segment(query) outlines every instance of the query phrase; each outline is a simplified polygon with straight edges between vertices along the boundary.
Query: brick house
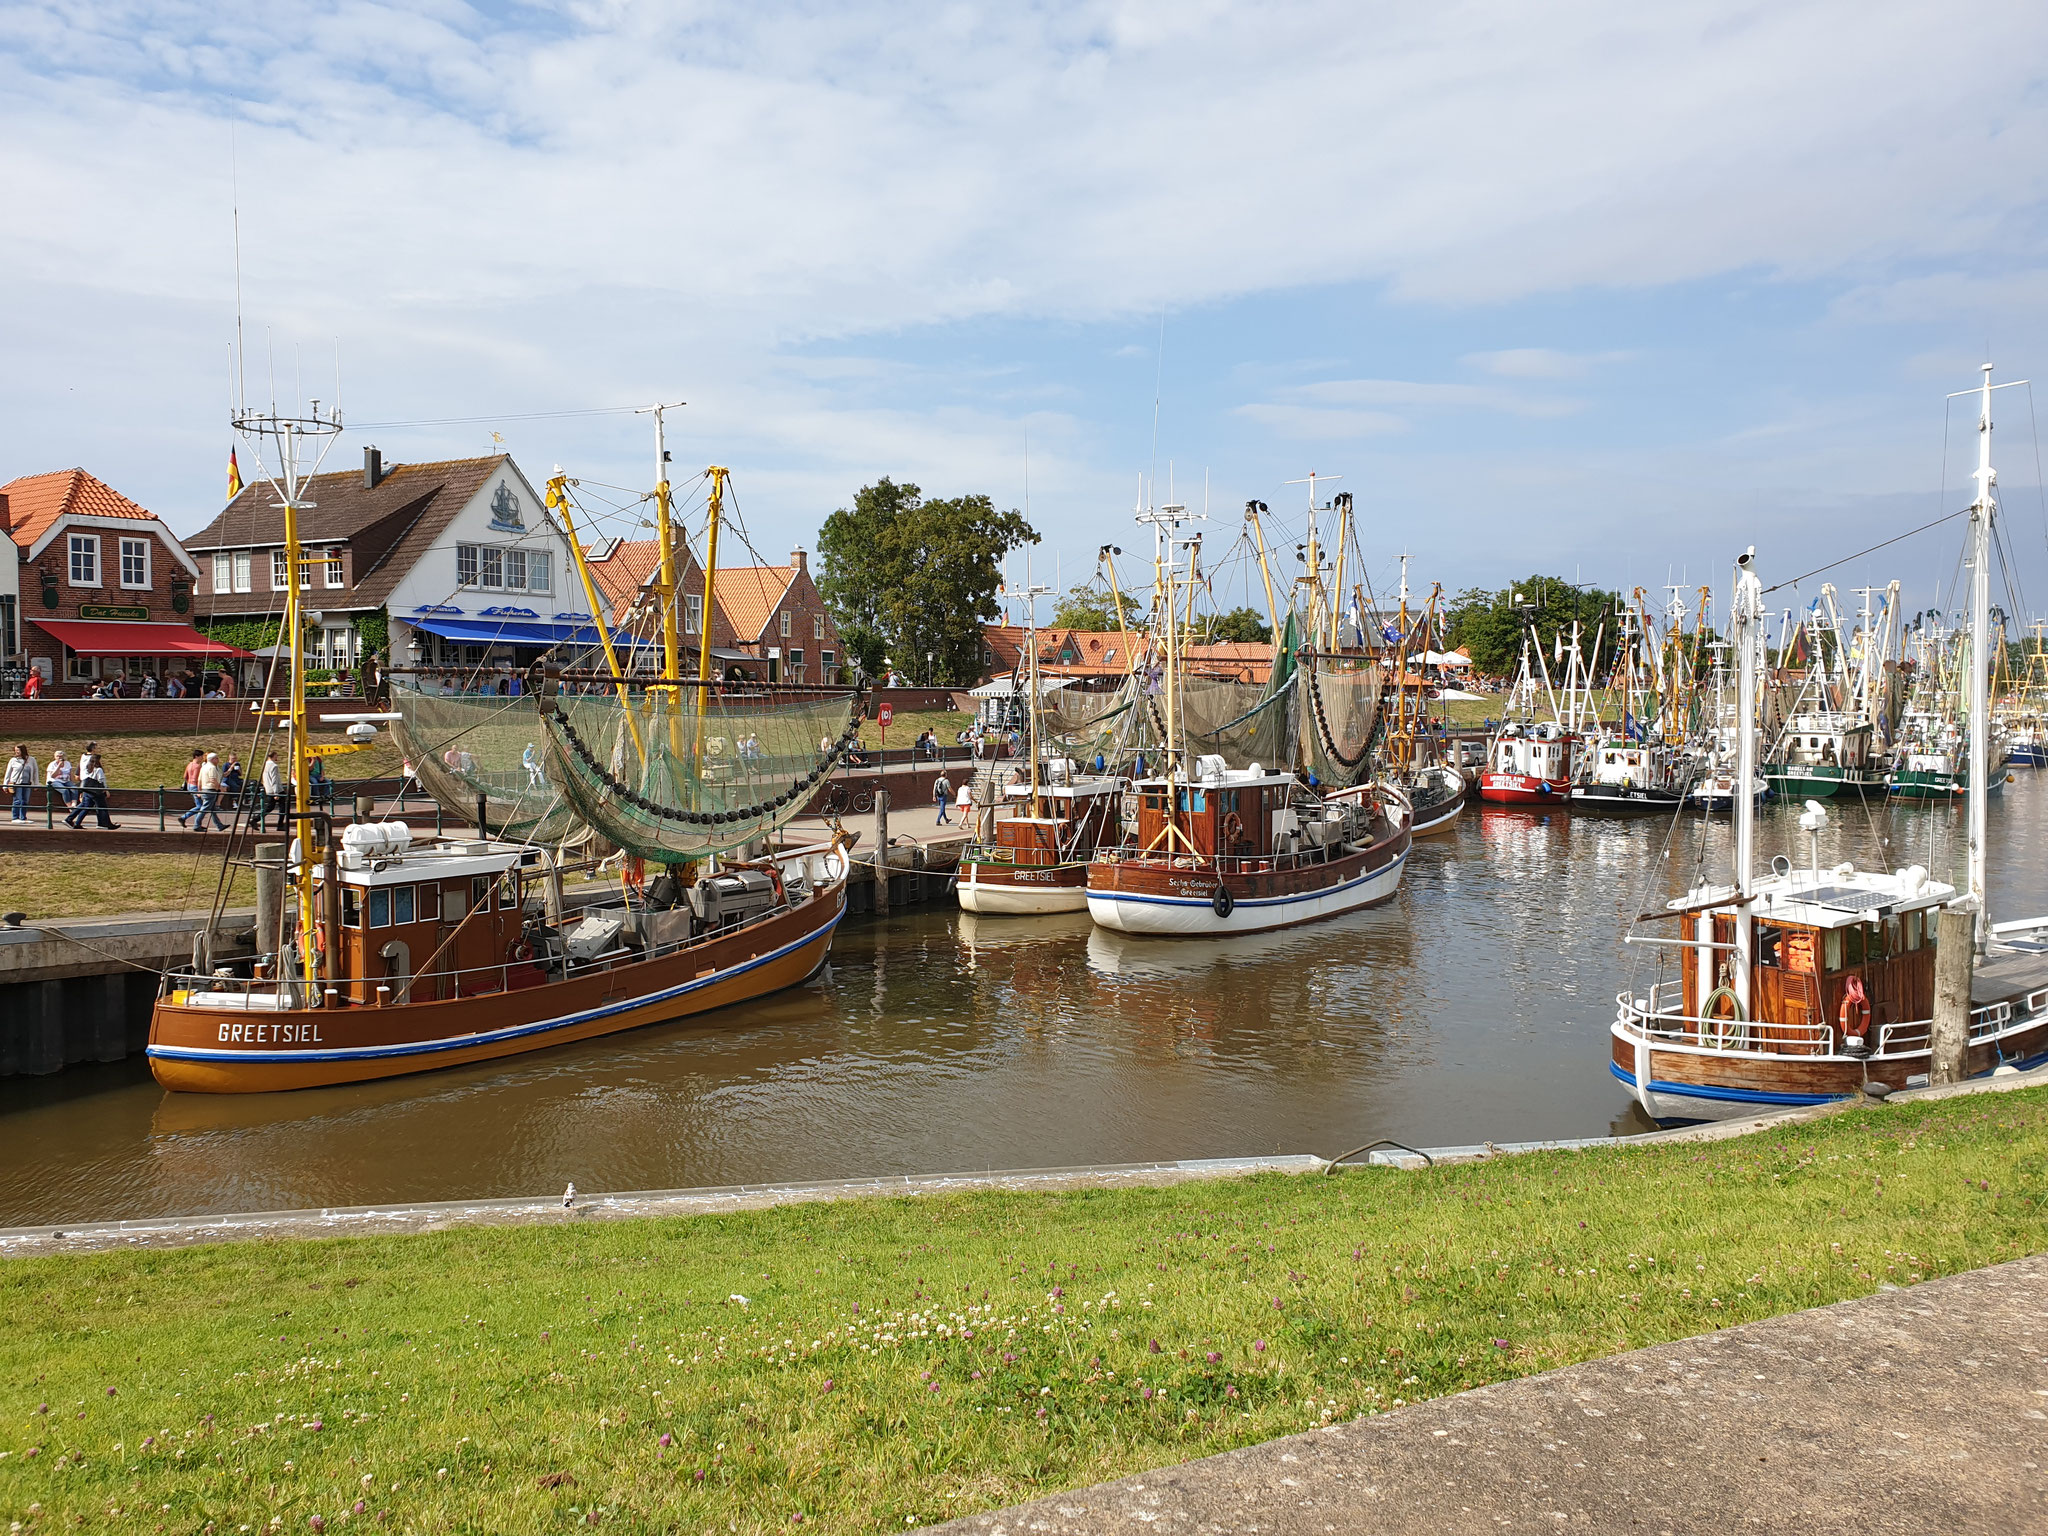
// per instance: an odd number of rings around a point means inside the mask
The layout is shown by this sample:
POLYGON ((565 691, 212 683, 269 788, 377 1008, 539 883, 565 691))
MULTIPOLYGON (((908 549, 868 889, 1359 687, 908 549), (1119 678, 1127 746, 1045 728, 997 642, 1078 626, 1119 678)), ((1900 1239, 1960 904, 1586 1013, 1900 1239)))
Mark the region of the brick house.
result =
MULTIPOLYGON (((388 665, 521 667, 557 644, 594 639, 566 536, 509 455, 387 466, 376 447, 365 447, 362 470, 321 474, 307 481, 298 535, 309 560, 301 581, 307 604, 319 617, 308 661, 315 667, 349 668, 363 657, 362 622, 381 614, 388 630, 388 665)), ((206 618, 279 618, 287 584, 282 512, 270 484, 253 479, 208 526, 187 542, 202 564, 198 608, 206 618)))
MULTIPOLYGON (((713 587, 712 655, 721 672, 772 681, 818 684, 835 681, 842 656, 836 626, 807 570, 807 553, 797 549, 786 566, 720 567, 713 587)), ((646 670, 659 665, 660 619, 649 586, 658 565, 658 544, 653 540, 603 542, 586 551, 586 560, 608 606, 616 645, 621 635, 630 636, 638 669, 646 670)), ((691 651, 687 665, 694 671, 702 610, 703 567, 686 548, 680 548, 681 636, 691 651)))
POLYGON ((192 625, 200 567, 160 518, 80 468, 17 478, 0 488, 0 525, 15 550, 17 644, 52 696, 78 696, 101 682, 117 682, 125 692, 139 692, 144 677, 178 675, 200 682, 208 667, 247 654, 199 635, 192 625))

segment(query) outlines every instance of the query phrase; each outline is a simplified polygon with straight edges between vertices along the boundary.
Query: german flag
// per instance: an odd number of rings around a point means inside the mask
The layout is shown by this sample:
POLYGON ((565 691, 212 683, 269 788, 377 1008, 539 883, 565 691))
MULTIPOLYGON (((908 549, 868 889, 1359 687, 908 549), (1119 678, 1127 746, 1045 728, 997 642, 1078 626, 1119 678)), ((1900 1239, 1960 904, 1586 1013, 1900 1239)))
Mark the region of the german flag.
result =
POLYGON ((227 497, 231 502, 245 486, 240 474, 235 449, 231 446, 229 462, 227 469, 227 497))

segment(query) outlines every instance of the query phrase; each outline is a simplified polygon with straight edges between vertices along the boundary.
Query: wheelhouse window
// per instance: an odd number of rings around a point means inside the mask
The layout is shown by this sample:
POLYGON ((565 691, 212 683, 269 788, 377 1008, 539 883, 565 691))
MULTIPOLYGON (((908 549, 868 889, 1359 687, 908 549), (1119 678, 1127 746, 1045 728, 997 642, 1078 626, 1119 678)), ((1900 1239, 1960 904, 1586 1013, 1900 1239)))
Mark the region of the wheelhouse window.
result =
POLYGON ((480 875, 472 878, 470 894, 470 901, 472 908, 482 908, 488 910, 492 882, 490 876, 480 875))
POLYGON ((391 891, 385 887, 370 890, 368 903, 369 919, 368 926, 372 929, 391 926, 391 891))
POLYGON ((101 585, 99 574, 99 538, 95 535, 71 534, 68 541, 69 561, 69 585, 77 587, 97 587, 101 585))
POLYGON ((395 925, 405 925, 413 923, 416 919, 415 891, 413 887, 407 886, 392 889, 392 920, 395 925))
POLYGON ((344 927, 361 927, 361 894, 357 888, 344 885, 341 892, 342 920, 344 927))
POLYGON ((123 588, 146 589, 151 586, 150 542, 146 539, 122 538, 120 542, 121 571, 120 582, 123 588))
POLYGON ((437 884, 423 884, 417 888, 417 921, 434 921, 440 916, 441 890, 437 884))

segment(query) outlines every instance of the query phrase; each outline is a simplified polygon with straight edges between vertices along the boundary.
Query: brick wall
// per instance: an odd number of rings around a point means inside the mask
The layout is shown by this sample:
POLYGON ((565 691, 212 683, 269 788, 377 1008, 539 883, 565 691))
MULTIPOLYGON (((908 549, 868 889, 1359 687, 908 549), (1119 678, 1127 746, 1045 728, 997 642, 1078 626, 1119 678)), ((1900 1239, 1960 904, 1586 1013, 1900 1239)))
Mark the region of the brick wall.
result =
MULTIPOLYGON (((96 699, 46 697, 40 700, 0 699, 0 736, 13 739, 151 733, 190 733, 196 735, 246 732, 250 723, 250 699, 96 699)), ((330 714, 361 713, 377 706, 358 698, 309 701, 309 712, 316 721, 330 714)))
POLYGON ((187 569, 154 533, 152 524, 137 521, 132 529, 103 526, 61 528, 39 557, 22 565, 19 616, 25 654, 46 661, 50 692, 59 697, 79 697, 91 684, 67 679, 63 645, 35 621, 43 619, 80 619, 86 606, 133 607, 147 609, 147 622, 189 624, 200 607, 196 597, 188 598, 187 611, 180 613, 173 608, 173 575, 184 578, 188 593, 194 591, 187 569), (99 537, 99 587, 73 587, 69 580, 69 539, 73 532, 99 537), (123 587, 120 583, 120 543, 123 538, 146 538, 151 546, 148 589, 123 587), (57 601, 54 609, 44 603, 44 572, 53 576, 57 601))

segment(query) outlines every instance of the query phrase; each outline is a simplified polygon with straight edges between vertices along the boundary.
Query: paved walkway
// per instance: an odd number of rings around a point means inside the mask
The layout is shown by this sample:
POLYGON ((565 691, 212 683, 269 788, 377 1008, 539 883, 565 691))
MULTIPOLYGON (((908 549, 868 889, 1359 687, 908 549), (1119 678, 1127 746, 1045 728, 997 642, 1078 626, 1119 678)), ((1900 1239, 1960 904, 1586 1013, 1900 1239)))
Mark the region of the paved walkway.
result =
POLYGON ((958 1536, 1091 1536, 1151 1532, 1406 1536, 1485 1532, 1816 1533, 2043 1533, 2048 1524, 2048 1258, 2035 1257, 1478 1390, 939 1527, 958 1536))

